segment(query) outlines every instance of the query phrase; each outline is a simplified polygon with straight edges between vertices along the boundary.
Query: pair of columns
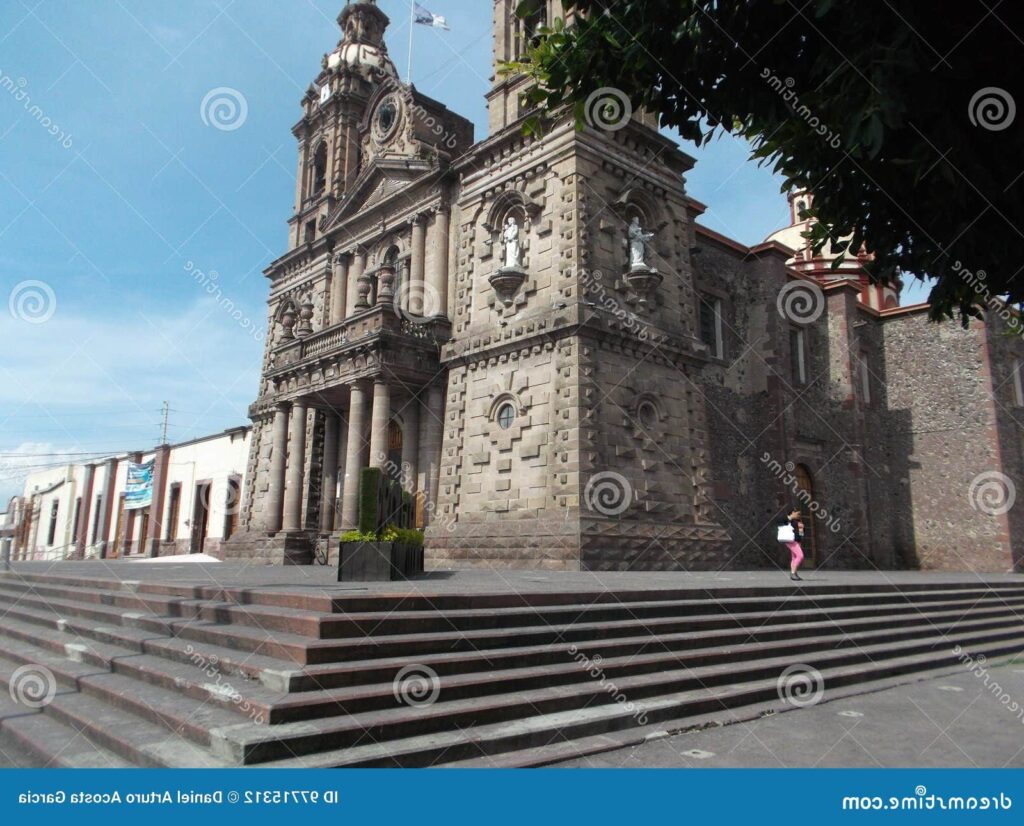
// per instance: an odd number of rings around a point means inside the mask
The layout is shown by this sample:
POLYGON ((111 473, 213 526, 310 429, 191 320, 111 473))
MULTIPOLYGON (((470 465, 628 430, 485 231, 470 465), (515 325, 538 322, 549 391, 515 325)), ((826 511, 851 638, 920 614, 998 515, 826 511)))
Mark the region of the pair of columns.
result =
MULTIPOLYGON (((325 426, 319 530, 324 533, 356 527, 358 518, 358 494, 360 471, 367 466, 388 469, 388 432, 391 419, 391 391, 386 379, 379 377, 373 381, 372 390, 362 382, 351 384, 342 487, 341 526, 335 526, 335 519, 342 421, 337 415, 328 415, 325 426), (370 433, 368 466, 366 462, 365 438, 368 419, 370 433)), ((302 399, 279 405, 274 414, 266 526, 268 533, 303 531, 302 502, 304 490, 305 456, 308 405, 302 399)), ((430 387, 423 400, 413 399, 402 412, 405 426, 403 431, 402 482, 407 491, 423 496, 426 502, 436 502, 443 430, 443 390, 438 387, 430 387)))
MULTIPOLYGON (((433 222, 430 226, 430 243, 434 253, 429 271, 426 267, 428 230, 426 218, 421 213, 412 219, 408 298, 408 310, 417 316, 425 313, 447 315, 449 232, 449 213, 446 208, 437 211, 433 222)), ((367 254, 365 249, 357 247, 355 251, 336 254, 332 259, 330 324, 338 324, 361 309, 359 282, 366 272, 367 254)))
POLYGON ((267 500, 267 513, 265 527, 268 533, 297 532, 302 529, 301 519, 305 458, 306 426, 308 407, 305 401, 301 399, 291 403, 280 403, 275 410, 273 422, 269 488, 267 500))

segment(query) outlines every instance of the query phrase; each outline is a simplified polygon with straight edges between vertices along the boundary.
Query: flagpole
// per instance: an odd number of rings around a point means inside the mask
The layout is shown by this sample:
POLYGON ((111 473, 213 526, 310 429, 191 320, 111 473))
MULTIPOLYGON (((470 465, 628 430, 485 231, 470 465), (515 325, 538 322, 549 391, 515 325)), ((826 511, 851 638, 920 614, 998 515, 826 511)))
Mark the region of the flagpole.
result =
POLYGON ((413 41, 413 34, 415 23, 415 0, 410 0, 410 17, 409 24, 410 28, 409 33, 408 55, 407 74, 407 84, 411 85, 412 71, 413 41))

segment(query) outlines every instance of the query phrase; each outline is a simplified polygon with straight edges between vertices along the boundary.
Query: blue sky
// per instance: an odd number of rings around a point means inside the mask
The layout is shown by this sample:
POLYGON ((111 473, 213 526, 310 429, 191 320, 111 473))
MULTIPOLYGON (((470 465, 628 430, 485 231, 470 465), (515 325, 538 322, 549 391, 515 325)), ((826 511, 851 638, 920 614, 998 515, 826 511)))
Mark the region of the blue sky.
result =
MULTIPOLYGON (((291 128, 300 115, 299 100, 340 36, 335 20, 343 0, 5 0, 0 6, 0 293, 9 303, 0 314, 0 502, 19 491, 25 470, 91 454, 149 448, 158 441, 161 402, 171 404, 169 438, 179 441, 247 422, 246 409, 255 396, 262 345, 250 326, 230 318, 202 286, 212 281, 258 329, 263 327, 266 283, 261 270, 286 249, 286 223, 293 201, 296 158, 291 128), (237 90, 236 128, 224 131, 211 125, 214 110, 208 102, 221 89, 237 90)), ((452 32, 415 27, 413 80, 420 89, 475 121, 478 140, 486 134, 485 95, 491 63, 491 4, 480 0, 431 0, 426 7, 447 17, 452 32)), ((787 222, 778 180, 747 160, 747 145, 725 137, 702 149, 684 145, 699 161, 687 180, 690 194, 709 205, 703 224, 753 245, 787 222)), ((409 31, 408 2, 379 0, 392 19, 388 40, 392 57, 405 77, 409 31)))

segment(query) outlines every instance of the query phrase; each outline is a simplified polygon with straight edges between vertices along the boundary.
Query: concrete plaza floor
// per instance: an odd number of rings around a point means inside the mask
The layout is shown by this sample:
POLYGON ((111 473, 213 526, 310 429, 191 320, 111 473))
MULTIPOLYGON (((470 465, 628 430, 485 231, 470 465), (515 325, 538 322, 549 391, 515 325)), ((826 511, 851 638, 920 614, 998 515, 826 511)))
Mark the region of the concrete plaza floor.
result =
POLYGON ((1024 767, 1024 721, 1002 702, 1005 695, 1024 709, 1024 651, 1018 660, 989 668, 986 679, 966 670, 962 673, 914 682, 745 722, 672 736, 635 746, 558 764, 562 767, 621 768, 809 768, 813 767, 916 768, 991 768, 1024 767))
POLYGON ((422 577, 406 582, 336 582, 336 568, 323 566, 268 566, 233 562, 224 563, 129 560, 90 560, 49 562, 17 562, 12 565, 13 572, 118 580, 156 581, 184 585, 254 588, 320 595, 412 593, 429 594, 539 593, 553 591, 603 592, 608 590, 774 588, 789 590, 801 587, 962 583, 1024 582, 1024 575, 1008 573, 808 570, 802 573, 803 583, 790 582, 787 571, 777 570, 702 572, 565 572, 485 569, 427 571, 422 577))

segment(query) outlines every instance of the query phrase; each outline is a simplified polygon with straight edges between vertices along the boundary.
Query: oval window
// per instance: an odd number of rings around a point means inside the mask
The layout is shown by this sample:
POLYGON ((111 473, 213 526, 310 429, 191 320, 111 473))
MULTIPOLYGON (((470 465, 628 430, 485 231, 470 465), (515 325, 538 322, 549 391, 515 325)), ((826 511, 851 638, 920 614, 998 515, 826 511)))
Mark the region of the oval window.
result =
POLYGON ((497 423, 501 429, 506 430, 511 427, 515 419, 515 411, 514 406, 510 403, 505 403, 499 408, 497 416, 497 423))

